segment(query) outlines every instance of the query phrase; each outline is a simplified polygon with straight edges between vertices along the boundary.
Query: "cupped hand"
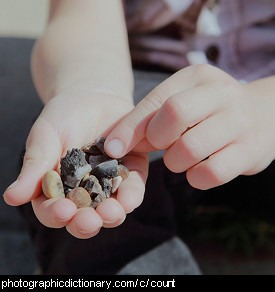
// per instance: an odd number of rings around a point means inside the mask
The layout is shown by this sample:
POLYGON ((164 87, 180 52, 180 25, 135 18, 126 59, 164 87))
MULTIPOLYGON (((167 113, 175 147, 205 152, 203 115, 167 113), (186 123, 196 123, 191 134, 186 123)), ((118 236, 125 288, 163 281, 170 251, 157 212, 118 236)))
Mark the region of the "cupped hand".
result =
POLYGON ((134 210, 142 202, 143 198, 148 169, 148 158, 146 154, 129 153, 124 159, 124 163, 130 171, 128 179, 121 183, 116 196, 105 200, 95 209, 89 207, 77 209, 74 203, 67 198, 49 199, 42 193, 41 184, 43 175, 49 170, 54 169, 59 171, 60 160, 71 148, 80 148, 86 144, 92 142, 98 137, 107 135, 115 124, 133 108, 132 104, 124 99, 108 94, 79 92, 72 90, 67 90, 57 95, 46 104, 42 112, 34 124, 29 134, 26 144, 26 151, 23 166, 17 180, 4 192, 4 198, 7 203, 14 206, 21 205, 31 201, 35 213, 39 221, 46 226, 54 228, 60 228, 65 226, 72 235, 78 238, 88 238, 97 234, 101 227, 116 227, 124 221, 126 214, 134 210))
POLYGON ((274 99, 261 83, 242 84, 224 72, 209 65, 203 64, 188 67, 177 72, 158 86, 151 92, 122 120, 118 124, 109 135, 105 143, 105 149, 108 154, 118 157, 124 155, 133 149, 140 151, 144 149, 165 149, 164 162, 171 171, 178 173, 186 171, 187 178, 190 184, 196 188, 207 189, 221 185, 233 179, 239 175, 250 175, 260 172, 270 164, 274 158, 275 153, 274 148, 275 143, 274 131, 275 127, 274 114, 275 105, 274 99))

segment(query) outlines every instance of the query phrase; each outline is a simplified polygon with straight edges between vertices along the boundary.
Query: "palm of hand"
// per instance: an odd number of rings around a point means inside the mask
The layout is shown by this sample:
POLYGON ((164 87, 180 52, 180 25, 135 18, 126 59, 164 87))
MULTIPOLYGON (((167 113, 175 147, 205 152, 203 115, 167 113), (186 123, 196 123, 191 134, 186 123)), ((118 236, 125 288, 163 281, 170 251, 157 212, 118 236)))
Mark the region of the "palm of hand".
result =
POLYGON ((107 135, 116 123, 134 107, 124 99, 104 94, 92 94, 88 94, 78 97, 60 94, 50 101, 46 106, 32 128, 26 144, 26 153, 23 167, 17 181, 17 184, 7 190, 5 194, 5 201, 11 205, 20 205, 31 201, 37 218, 46 226, 56 228, 66 227, 71 234, 79 238, 88 238, 97 234, 102 226, 107 227, 115 227, 123 222, 127 213, 139 206, 142 201, 148 169, 148 159, 146 154, 128 154, 125 158, 125 164, 130 171, 129 177, 120 186, 116 197, 105 200, 95 210, 91 208, 85 208, 77 209, 73 202, 68 199, 47 199, 41 191, 41 180, 46 171, 59 168, 60 158, 64 156, 68 150, 74 147, 79 148, 101 136, 107 135))

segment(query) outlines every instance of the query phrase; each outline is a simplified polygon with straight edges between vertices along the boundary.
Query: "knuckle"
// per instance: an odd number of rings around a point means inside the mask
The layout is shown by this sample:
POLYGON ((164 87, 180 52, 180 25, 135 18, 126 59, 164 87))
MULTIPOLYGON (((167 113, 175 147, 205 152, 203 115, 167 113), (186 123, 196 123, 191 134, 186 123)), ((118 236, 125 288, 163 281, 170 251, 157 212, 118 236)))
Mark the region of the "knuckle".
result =
POLYGON ((209 159, 206 165, 206 171, 211 179, 211 181, 213 181, 216 186, 221 185, 227 182, 228 181, 228 177, 226 174, 224 167, 221 167, 220 163, 217 161, 213 159, 209 159))
POLYGON ((163 108, 166 116, 167 115, 170 118, 168 119, 174 121, 178 122, 182 118, 183 114, 181 110, 179 110, 179 102, 177 98, 174 97, 176 96, 171 96, 171 97, 167 99, 163 106, 163 108))
POLYGON ((197 162, 201 160, 202 159, 201 154, 200 148, 200 144, 193 136, 188 134, 188 132, 185 134, 184 134, 180 140, 179 146, 180 150, 180 151, 184 156, 186 155, 190 159, 195 162, 197 162))
POLYGON ((158 92, 154 91, 153 90, 152 94, 148 95, 143 99, 142 104, 146 111, 151 112, 152 112, 160 108, 164 102, 165 100, 158 92))
POLYGON ((192 111, 190 105, 187 101, 189 100, 188 96, 184 96, 187 98, 180 97, 175 95, 168 98, 164 105, 165 111, 165 112, 169 117, 171 121, 180 122, 183 127, 183 128, 187 128, 192 122, 192 111))
POLYGON ((205 77, 207 78, 217 71, 218 70, 214 67, 208 64, 196 64, 191 66, 190 67, 190 68, 195 79, 199 81, 200 80, 205 78, 205 77))

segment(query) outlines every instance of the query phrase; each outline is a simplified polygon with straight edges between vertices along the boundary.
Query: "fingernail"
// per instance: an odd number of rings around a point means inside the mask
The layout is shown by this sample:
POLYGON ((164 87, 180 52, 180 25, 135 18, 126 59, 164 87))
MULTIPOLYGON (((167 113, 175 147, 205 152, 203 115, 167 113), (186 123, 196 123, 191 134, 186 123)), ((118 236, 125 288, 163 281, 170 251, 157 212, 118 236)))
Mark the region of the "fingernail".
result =
POLYGON ((63 218, 56 218, 56 221, 63 223, 68 221, 72 218, 61 219, 63 218))
POLYGON ((11 184, 7 189, 7 190, 12 188, 16 186, 18 182, 18 180, 17 180, 11 184))
POLYGON ((121 140, 117 139, 113 139, 107 144, 106 148, 109 154, 114 157, 121 157, 123 154, 124 146, 121 140))

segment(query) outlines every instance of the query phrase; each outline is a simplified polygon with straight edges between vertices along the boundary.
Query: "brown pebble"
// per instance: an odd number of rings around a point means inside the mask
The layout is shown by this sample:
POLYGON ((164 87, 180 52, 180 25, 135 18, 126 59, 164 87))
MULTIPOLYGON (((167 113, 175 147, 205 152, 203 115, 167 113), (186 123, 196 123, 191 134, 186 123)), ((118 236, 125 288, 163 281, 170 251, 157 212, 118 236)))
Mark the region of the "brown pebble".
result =
POLYGON ((129 171, 127 167, 123 165, 122 166, 121 164, 117 166, 117 172, 118 170, 117 176, 123 177, 122 178, 124 181, 127 177, 128 179, 129 173, 129 171))
POLYGON ((82 187, 79 187, 75 188, 71 191, 68 193, 67 198, 73 201, 77 207, 78 208, 86 207, 90 207, 92 201, 90 196, 88 192, 82 187))
POLYGON ((65 198, 64 190, 63 188, 63 184, 60 176, 56 171, 52 170, 49 170, 44 176, 42 180, 42 188, 43 192, 47 198, 65 198))

